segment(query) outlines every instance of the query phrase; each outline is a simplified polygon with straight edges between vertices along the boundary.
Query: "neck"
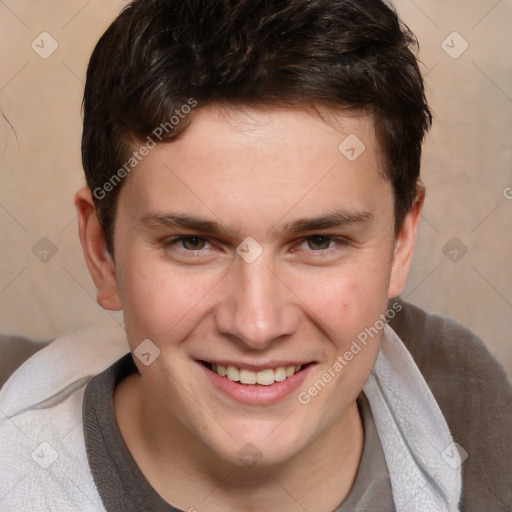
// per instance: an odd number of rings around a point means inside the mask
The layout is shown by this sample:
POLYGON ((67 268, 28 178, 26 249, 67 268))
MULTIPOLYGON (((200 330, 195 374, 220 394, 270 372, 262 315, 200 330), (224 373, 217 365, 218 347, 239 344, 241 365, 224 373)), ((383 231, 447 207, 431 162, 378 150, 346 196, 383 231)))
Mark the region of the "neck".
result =
POLYGON ((260 510, 287 512, 309 510, 320 512, 330 512, 341 504, 347 496, 352 486, 358 469, 364 442, 364 430, 356 403, 351 404, 340 419, 323 432, 309 446, 282 463, 267 466, 245 467, 234 464, 221 458, 198 440, 190 431, 169 415, 162 412, 160 403, 148 390, 138 375, 133 375, 119 384, 114 397, 116 415, 121 433, 137 464, 148 481, 164 500, 183 510, 197 510, 211 512, 253 511, 260 510))

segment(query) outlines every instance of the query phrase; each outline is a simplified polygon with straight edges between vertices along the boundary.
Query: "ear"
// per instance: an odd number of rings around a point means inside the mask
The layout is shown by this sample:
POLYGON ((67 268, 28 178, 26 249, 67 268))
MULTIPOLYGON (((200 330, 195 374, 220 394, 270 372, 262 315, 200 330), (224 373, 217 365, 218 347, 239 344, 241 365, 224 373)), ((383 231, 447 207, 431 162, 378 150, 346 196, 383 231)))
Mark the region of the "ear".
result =
POLYGON ((388 292, 388 297, 391 298, 398 296, 405 288, 412 261, 417 233, 422 214, 425 196, 425 187, 418 183, 416 199, 412 207, 406 216, 396 239, 395 248, 388 292))
POLYGON ((104 231, 98 219, 90 189, 86 187, 77 192, 75 196, 75 204, 77 211, 79 223, 79 235, 85 259, 91 276, 97 289, 97 301, 99 305, 108 310, 121 310, 121 305, 115 271, 114 263, 107 249, 106 241, 104 231))

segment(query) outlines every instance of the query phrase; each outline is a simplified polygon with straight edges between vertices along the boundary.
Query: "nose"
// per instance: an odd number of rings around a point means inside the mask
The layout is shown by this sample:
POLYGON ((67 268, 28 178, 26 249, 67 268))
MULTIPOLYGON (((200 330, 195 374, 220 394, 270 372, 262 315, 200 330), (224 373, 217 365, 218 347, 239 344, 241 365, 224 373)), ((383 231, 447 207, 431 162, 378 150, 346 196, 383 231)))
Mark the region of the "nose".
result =
POLYGON ((262 350, 268 348, 274 341, 294 333, 297 329, 299 318, 299 309, 294 301, 294 295, 267 259, 261 256, 258 260, 250 264, 237 257, 235 268, 229 274, 223 285, 222 296, 222 301, 217 305, 215 318, 217 327, 222 334, 236 340, 247 347, 254 350, 262 350))

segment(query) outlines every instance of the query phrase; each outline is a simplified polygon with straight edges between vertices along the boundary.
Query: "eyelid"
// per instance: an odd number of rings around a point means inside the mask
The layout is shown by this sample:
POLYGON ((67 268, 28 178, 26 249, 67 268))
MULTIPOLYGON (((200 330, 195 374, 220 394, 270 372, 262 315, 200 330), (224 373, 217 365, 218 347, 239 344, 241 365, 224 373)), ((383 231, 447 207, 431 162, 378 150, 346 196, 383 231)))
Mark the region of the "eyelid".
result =
MULTIPOLYGON (((193 234, 191 235, 178 235, 166 238, 161 242, 163 248, 168 248, 173 246, 177 246, 179 243, 185 239, 193 238, 197 238, 204 241, 209 244, 213 246, 211 240, 206 237, 201 236, 193 234)), ((180 251, 190 253, 199 253, 207 249, 188 250, 190 249, 179 248, 180 251)))
POLYGON ((335 236, 318 233, 310 234, 299 239, 299 248, 295 250, 304 250, 310 253, 328 253, 336 250, 338 246, 346 246, 350 244, 351 240, 345 237, 341 236, 335 236), (327 239, 331 242, 336 242, 336 245, 325 249, 300 249, 300 245, 305 243, 315 237, 322 237, 327 239))
MULTIPOLYGON (((321 233, 314 233, 302 237, 298 240, 291 252, 304 251, 311 254, 318 254, 318 255, 331 253, 342 247, 348 246, 352 241, 346 237, 341 236, 325 235, 321 233), (330 243, 335 243, 334 246, 323 249, 314 249, 306 248, 302 249, 300 246, 315 237, 322 237, 328 239, 330 243)), ((193 234, 184 235, 182 234, 169 237, 162 240, 161 244, 164 249, 170 248, 174 246, 178 251, 192 255, 199 255, 202 253, 213 250, 219 250, 218 244, 215 244, 210 237, 193 234), (186 249, 182 247, 179 247, 179 243, 185 239, 189 239, 190 238, 196 238, 204 241, 212 247, 202 248, 204 249, 186 249)))

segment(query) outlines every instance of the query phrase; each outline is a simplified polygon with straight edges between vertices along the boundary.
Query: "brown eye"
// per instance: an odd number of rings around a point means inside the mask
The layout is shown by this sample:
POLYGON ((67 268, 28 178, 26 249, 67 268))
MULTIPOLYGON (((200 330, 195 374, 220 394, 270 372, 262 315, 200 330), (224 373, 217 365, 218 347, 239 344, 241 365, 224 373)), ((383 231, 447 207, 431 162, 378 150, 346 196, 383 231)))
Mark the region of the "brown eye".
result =
POLYGON ((319 235, 315 235, 308 238, 307 241, 308 247, 312 250, 324 250, 329 248, 332 241, 330 237, 319 235))
POLYGON ((206 240, 200 237, 194 236, 184 236, 180 238, 180 242, 183 248, 187 250, 193 251, 200 250, 204 249, 206 244, 206 240))

